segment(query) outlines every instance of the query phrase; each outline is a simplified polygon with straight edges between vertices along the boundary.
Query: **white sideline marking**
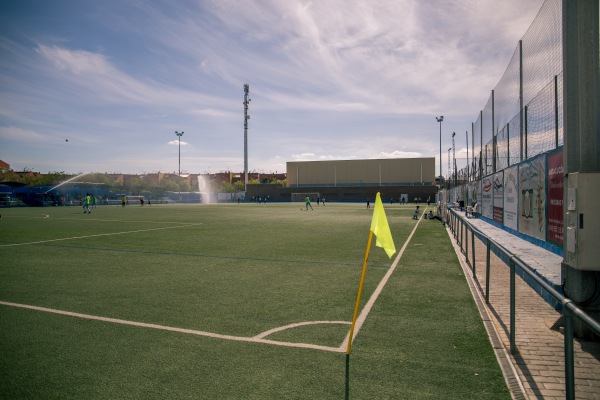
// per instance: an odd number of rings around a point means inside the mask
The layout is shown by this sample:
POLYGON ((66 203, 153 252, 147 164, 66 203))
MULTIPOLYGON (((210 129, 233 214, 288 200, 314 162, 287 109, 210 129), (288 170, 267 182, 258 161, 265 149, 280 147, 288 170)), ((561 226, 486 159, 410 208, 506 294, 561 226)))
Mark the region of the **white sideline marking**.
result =
POLYGON ((52 217, 46 214, 42 214, 38 217, 31 216, 11 215, 10 218, 13 219, 28 219, 51 218, 57 221, 61 220, 90 221, 110 222, 129 223, 142 223, 159 224, 163 224, 174 223, 171 221, 160 221, 138 220, 115 219, 93 218, 83 217, 83 213, 81 217, 52 217))
MULTIPOLYGON (((68 316, 86 319, 106 322, 138 327, 162 330, 166 331, 189 334, 227 340, 268 344, 287 347, 292 347, 313 349, 332 352, 340 352, 340 348, 302 343, 284 342, 263 339, 260 335, 253 337, 245 337, 219 334, 208 332, 146 323, 91 315, 78 313, 22 304, 0 301, 0 305, 22 308, 68 316)), ((319 323, 336 323, 334 322, 322 321, 319 323)))
POLYGON ((193 224, 189 224, 167 227, 153 228, 138 230, 131 231, 119 232, 100 234, 89 235, 76 237, 62 238, 45 240, 41 241, 18 243, 8 244, 4 244, 0 245, 0 247, 7 247, 27 245, 38 244, 60 241, 72 240, 76 240, 94 237, 106 236, 128 234, 158 230, 173 229, 198 225, 202 225, 202 223, 197 223, 193 224))
MULTIPOLYGON (((355 340, 363 324, 371 310, 375 302, 389 279, 396 268, 404 252, 422 219, 420 217, 418 221, 415 225, 409 236, 400 250, 397 256, 385 275, 382 279, 366 304, 357 318, 353 337, 353 341, 355 340)), ((349 332, 339 348, 344 351, 347 349, 350 332, 349 332)))

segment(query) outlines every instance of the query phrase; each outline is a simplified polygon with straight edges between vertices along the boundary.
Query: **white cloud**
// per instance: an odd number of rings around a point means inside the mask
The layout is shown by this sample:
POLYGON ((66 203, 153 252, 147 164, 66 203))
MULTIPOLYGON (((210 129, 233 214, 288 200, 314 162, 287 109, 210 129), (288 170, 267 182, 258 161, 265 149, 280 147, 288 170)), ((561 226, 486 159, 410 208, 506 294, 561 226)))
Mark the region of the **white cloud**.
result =
POLYGON ((189 145, 190 144, 184 141, 181 141, 181 142, 178 140, 173 140, 168 142, 169 145, 173 145, 180 146, 178 145, 185 146, 189 145))
POLYGON ((417 152, 411 152, 397 151, 398 150, 391 152, 381 152, 375 157, 369 157, 372 158, 379 159, 379 158, 383 159, 390 158, 419 158, 424 156, 421 153, 417 152))

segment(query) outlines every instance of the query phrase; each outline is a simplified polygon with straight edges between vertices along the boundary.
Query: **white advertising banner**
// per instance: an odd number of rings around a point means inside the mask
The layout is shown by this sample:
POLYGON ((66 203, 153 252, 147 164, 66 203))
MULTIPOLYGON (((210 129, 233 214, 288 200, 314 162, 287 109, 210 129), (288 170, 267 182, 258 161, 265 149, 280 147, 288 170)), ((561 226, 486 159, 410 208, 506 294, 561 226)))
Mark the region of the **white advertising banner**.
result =
POLYGON ((493 175, 482 178, 481 195, 481 212, 482 216, 492 219, 493 217, 493 175))
POLYGON ((540 239, 545 240, 546 232, 546 221, 545 217, 546 197, 546 167, 545 156, 539 156, 531 161, 523 163, 519 167, 519 184, 520 196, 519 219, 519 231, 524 234, 540 239))
POLYGON ((499 172, 493 175, 493 218, 496 223, 502 224, 503 222, 504 192, 504 185, 503 172, 499 172))
POLYGON ((468 184, 469 198, 469 205, 474 205, 472 204, 478 203, 478 192, 479 182, 471 182, 468 184))
POLYGON ((504 225, 509 228, 514 230, 518 230, 518 202, 519 198, 518 183, 518 167, 512 167, 504 170, 504 207, 503 211, 504 215, 504 225))

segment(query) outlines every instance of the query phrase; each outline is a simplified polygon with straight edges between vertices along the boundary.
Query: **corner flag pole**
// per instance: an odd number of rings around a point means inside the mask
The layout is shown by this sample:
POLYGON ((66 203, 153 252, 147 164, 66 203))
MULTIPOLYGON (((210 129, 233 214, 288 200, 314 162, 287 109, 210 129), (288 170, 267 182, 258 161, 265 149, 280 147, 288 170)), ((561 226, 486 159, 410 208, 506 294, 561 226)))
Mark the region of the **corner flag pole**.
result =
POLYGON ((349 400, 349 372, 350 356, 353 337, 360 304, 360 300, 365 278, 368 259, 372 241, 373 233, 377 237, 376 246, 383 248, 390 259, 396 251, 395 247, 379 191, 376 196, 367 247, 365 253, 364 261, 355 306, 354 312, 348 339, 348 344, 346 354, 346 400, 349 400))
POLYGON ((346 353, 346 382, 345 399, 348 400, 349 398, 349 387, 350 365, 350 356, 351 348, 355 326, 359 308, 361 295, 364 283, 366 272, 368 259, 372 241, 373 233, 371 230, 369 232, 368 243, 366 248, 362 271, 355 305, 353 317, 349 334, 349 338, 346 353))
POLYGON ((362 271, 356 300, 352 322, 350 331, 346 355, 349 355, 351 351, 352 340, 360 303, 360 300, 365 278, 366 274, 367 265, 370 249, 372 241, 373 232, 369 231, 368 243, 366 249, 362 271))

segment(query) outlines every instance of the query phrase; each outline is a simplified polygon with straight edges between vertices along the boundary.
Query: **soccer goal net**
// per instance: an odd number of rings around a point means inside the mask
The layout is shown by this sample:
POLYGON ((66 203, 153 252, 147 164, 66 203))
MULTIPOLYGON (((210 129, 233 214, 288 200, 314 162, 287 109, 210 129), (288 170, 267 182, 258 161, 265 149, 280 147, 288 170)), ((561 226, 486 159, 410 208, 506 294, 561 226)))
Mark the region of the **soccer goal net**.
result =
POLYGON ((320 196, 319 192, 308 192, 304 193, 291 193, 291 202, 300 202, 304 203, 307 196, 308 197, 309 197, 311 202, 316 202, 318 197, 319 198, 321 197, 320 196))

